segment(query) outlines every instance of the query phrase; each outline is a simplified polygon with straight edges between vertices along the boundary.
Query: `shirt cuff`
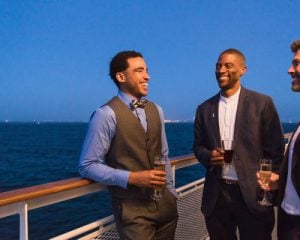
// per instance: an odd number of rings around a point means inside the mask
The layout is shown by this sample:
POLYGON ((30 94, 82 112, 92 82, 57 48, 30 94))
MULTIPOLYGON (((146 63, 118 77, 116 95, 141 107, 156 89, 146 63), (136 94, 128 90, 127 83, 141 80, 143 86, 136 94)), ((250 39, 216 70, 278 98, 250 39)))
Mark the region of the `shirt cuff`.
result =
POLYGON ((115 180, 115 185, 119 186, 125 189, 127 189, 127 185, 129 176, 130 175, 130 171, 122 170, 118 169, 114 169, 116 170, 116 174, 117 178, 115 180))

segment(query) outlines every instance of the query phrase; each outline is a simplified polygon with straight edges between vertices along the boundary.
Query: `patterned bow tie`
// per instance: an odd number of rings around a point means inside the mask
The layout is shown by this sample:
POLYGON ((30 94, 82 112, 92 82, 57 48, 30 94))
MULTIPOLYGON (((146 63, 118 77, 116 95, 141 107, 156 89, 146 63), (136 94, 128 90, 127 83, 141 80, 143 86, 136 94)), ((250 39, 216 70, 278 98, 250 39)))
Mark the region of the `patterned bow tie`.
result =
POLYGON ((139 100, 132 100, 131 106, 135 109, 138 108, 144 108, 146 104, 148 101, 147 99, 141 99, 139 100))

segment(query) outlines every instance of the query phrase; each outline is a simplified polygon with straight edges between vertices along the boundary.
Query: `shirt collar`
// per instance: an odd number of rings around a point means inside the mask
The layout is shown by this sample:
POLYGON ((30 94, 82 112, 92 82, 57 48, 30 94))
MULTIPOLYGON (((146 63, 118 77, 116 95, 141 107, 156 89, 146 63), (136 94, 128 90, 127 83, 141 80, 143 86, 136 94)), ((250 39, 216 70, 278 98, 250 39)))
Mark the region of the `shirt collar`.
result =
POLYGON ((119 97, 121 101, 125 103, 125 105, 129 108, 131 108, 131 102, 134 100, 138 100, 138 99, 129 95, 125 93, 120 90, 119 89, 117 96, 118 97, 119 97))
POLYGON ((221 95, 221 92, 220 95, 220 100, 226 102, 237 101, 239 97, 241 89, 241 87, 239 87, 238 91, 233 95, 227 98, 221 95))

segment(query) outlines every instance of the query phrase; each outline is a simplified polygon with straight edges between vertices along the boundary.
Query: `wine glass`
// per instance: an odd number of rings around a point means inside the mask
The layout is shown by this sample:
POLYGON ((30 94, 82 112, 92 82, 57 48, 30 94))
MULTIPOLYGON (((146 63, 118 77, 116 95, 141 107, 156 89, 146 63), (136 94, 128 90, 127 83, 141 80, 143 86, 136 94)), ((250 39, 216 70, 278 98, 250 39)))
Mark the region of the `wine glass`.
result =
MULTIPOLYGON (((269 183, 271 178, 272 168, 272 160, 270 159, 261 159, 260 162, 260 169, 259 173, 260 175, 260 179, 262 183, 262 185, 266 187, 269 183)), ((259 204, 263 206, 271 206, 273 205, 269 198, 271 196, 267 195, 270 194, 265 190, 263 190, 263 196, 262 200, 258 201, 259 204)))
MULTIPOLYGON (((154 169, 157 170, 165 171, 166 159, 166 158, 160 155, 155 155, 154 158, 154 169)), ((163 191, 165 187, 166 186, 161 186, 163 187, 155 188, 153 193, 151 197, 154 200, 160 200, 163 196, 163 191)))
POLYGON ((234 141, 230 139, 225 139, 221 141, 222 147, 223 152, 224 150, 224 163, 230 165, 231 165, 233 155, 234 147, 234 141))

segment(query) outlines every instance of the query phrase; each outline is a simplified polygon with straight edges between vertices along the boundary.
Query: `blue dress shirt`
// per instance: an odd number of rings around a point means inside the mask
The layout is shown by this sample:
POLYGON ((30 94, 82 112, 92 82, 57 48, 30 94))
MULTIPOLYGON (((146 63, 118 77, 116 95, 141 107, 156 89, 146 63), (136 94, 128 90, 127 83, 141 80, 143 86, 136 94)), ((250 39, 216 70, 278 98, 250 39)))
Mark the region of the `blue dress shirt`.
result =
MULTIPOLYGON (((104 105, 95 111, 91 117, 80 157, 79 170, 81 176, 88 178, 106 185, 116 185, 126 189, 130 172, 126 170, 116 169, 106 165, 106 161, 105 156, 109 150, 113 138, 116 132, 116 117, 114 111, 108 105, 104 105)), ((168 146, 165 131, 164 122, 164 118, 162 110, 158 105, 157 107, 162 124, 162 155, 167 158, 166 173, 167 188, 176 196, 176 191, 173 185, 170 163, 168 156, 168 146)), ((147 124, 145 112, 143 108, 138 108, 132 111, 135 116, 138 117, 145 131, 147 130, 147 124)), ((117 96, 130 108, 130 103, 132 102, 133 98, 123 92, 119 91, 117 96)))

